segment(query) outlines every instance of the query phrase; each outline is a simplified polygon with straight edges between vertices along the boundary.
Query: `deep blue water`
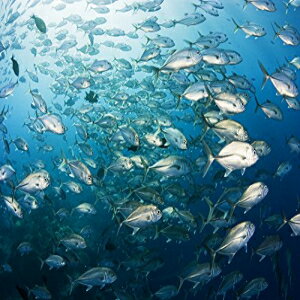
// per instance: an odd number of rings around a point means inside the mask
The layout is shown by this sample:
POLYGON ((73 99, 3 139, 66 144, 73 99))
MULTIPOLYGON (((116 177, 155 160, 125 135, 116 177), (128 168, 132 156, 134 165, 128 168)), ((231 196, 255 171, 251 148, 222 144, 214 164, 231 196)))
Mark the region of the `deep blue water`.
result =
MULTIPOLYGON (((252 93, 244 113, 228 117, 240 122, 247 130, 252 141, 264 139, 271 147, 270 155, 261 158, 241 176, 239 171, 233 172, 229 179, 221 179, 217 184, 213 176, 223 168, 215 161, 205 179, 200 172, 192 172, 194 183, 186 178, 168 178, 160 182, 159 191, 166 182, 178 182, 184 186, 187 195, 196 200, 183 205, 179 196, 173 204, 167 201, 160 209, 171 205, 181 209, 190 210, 197 219, 200 213, 205 219, 208 213, 207 207, 196 187, 214 186, 209 196, 214 203, 225 188, 249 185, 257 180, 257 171, 264 170, 268 175, 263 181, 270 188, 266 198, 245 215, 239 207, 235 212, 238 222, 251 221, 256 225, 256 230, 248 245, 248 251, 240 250, 229 265, 222 255, 216 255, 223 273, 208 283, 194 297, 191 282, 185 282, 180 292, 174 299, 212 299, 224 275, 237 270, 245 276, 233 291, 229 292, 226 299, 235 299, 237 293, 249 281, 258 277, 265 277, 269 287, 261 293, 259 299, 298 299, 299 265, 299 237, 292 237, 290 227, 286 225, 277 233, 277 227, 270 227, 263 221, 266 217, 283 213, 289 218, 297 214, 299 189, 299 155, 292 153, 286 141, 293 135, 300 138, 299 111, 290 109, 269 80, 261 90, 263 75, 258 65, 258 60, 262 62, 270 74, 299 54, 299 46, 285 46, 279 38, 275 38, 272 26, 275 22, 280 25, 288 24, 300 30, 299 11, 290 7, 287 14, 283 1, 273 0, 277 8, 275 12, 258 11, 250 3, 244 11, 242 0, 223 0, 224 8, 219 10, 219 16, 215 17, 198 9, 206 18, 205 22, 191 26, 177 25, 172 28, 161 28, 160 32, 148 33, 138 30, 138 39, 131 39, 126 36, 112 37, 105 34, 94 38, 100 53, 94 56, 81 53, 78 49, 89 43, 88 35, 69 22, 59 28, 58 23, 72 14, 80 14, 84 21, 92 20, 100 16, 107 19, 107 23, 97 26, 105 30, 111 28, 121 28, 127 33, 134 30, 133 24, 139 23, 149 17, 157 16, 159 24, 168 20, 179 19, 186 13, 194 13, 193 0, 164 0, 160 9, 154 12, 145 12, 140 9, 123 13, 115 11, 126 4, 131 5, 133 1, 120 1, 107 5, 111 12, 101 15, 94 12, 91 3, 86 10, 86 1, 41 1, 29 8, 34 1, 17 1, 0 0, 1 33, 0 41, 9 48, 3 52, 5 56, 0 62, 0 88, 16 80, 10 59, 13 54, 20 67, 19 82, 11 96, 0 100, 0 108, 9 107, 9 112, 3 122, 9 131, 2 135, 9 141, 22 137, 29 143, 30 153, 15 152, 15 146, 11 142, 9 155, 0 145, 0 159, 1 165, 9 161, 17 173, 11 180, 14 186, 37 167, 32 166, 38 160, 42 160, 51 177, 51 184, 44 192, 47 197, 36 195, 40 207, 30 213, 25 210, 23 218, 19 219, 7 211, 1 202, 0 235, 1 239, 0 264, 10 264, 12 272, 1 272, 0 277, 0 299, 21 299, 15 286, 31 289, 36 284, 47 287, 54 299, 117 299, 113 291, 126 291, 127 299, 151 299, 151 294, 166 284, 179 285, 178 277, 186 266, 196 259, 205 238, 213 232, 209 224, 202 233, 199 224, 195 231, 190 229, 190 240, 179 243, 175 241, 167 243, 164 235, 154 239, 153 231, 149 230, 149 238, 145 241, 128 242, 131 232, 125 225, 117 236, 118 218, 114 218, 109 203, 101 198, 96 204, 97 193, 108 196, 113 190, 119 200, 126 197, 125 191, 129 186, 129 181, 144 172, 137 169, 127 172, 114 174, 109 171, 101 186, 88 186, 81 183, 83 190, 82 194, 67 193, 66 200, 59 199, 54 192, 54 188, 71 179, 53 164, 53 159, 65 153, 67 159, 86 157, 75 144, 76 130, 73 123, 82 123, 90 133, 96 132, 103 143, 98 143, 91 138, 87 141, 94 149, 93 158, 97 164, 97 169, 90 169, 94 177, 98 170, 107 168, 117 156, 105 143, 104 137, 109 139, 113 133, 105 133, 101 128, 64 114, 66 96, 53 94, 49 88, 55 83, 54 79, 35 70, 35 66, 48 62, 46 69, 54 71, 59 79, 62 69, 55 65, 55 61, 64 61, 64 69, 75 67, 64 60, 63 55, 69 55, 87 64, 97 59, 106 59, 114 66, 107 76, 111 82, 106 83, 98 89, 76 90, 73 94, 79 97, 72 107, 76 110, 89 103, 84 99, 86 91, 93 90, 100 95, 100 100, 88 114, 94 121, 100 117, 97 107, 105 107, 107 113, 118 113, 121 117, 117 125, 125 125, 146 112, 154 116, 160 112, 154 108, 147 106, 147 99, 151 100, 153 92, 146 90, 147 98, 122 109, 120 102, 110 101, 114 94, 123 91, 134 97, 144 88, 139 85, 134 90, 124 86, 127 80, 120 77, 114 58, 125 58, 136 68, 133 60, 141 57, 146 41, 145 36, 166 35, 174 40, 176 51, 187 47, 185 40, 194 41, 199 33, 206 35, 210 32, 221 32, 227 35, 228 41, 220 45, 219 49, 231 49, 237 51, 244 59, 239 65, 225 67, 227 74, 235 73, 246 76, 253 85, 260 103, 269 100, 279 106, 284 116, 282 121, 268 119, 261 110, 255 111, 255 102, 252 93), (42 134, 46 142, 39 142, 34 133, 24 126, 29 114, 32 118, 42 114, 31 107, 32 98, 28 90, 35 87, 46 101, 50 111, 60 115, 67 129, 63 136, 48 132, 42 134), (76 251, 65 267, 58 270, 40 269, 40 258, 44 259, 52 253, 64 253, 58 241, 66 231, 78 233, 85 225, 90 225, 94 232, 87 240, 87 248, 76 251), (68 276, 74 279, 90 268, 103 265, 105 261, 111 264, 118 277, 116 282, 100 291, 96 287, 87 293, 82 286, 77 286, 69 297, 70 282, 68 276), (126 259, 136 257, 139 247, 146 247, 158 258, 164 262, 163 266, 146 276, 144 271, 138 267, 128 270, 122 264, 126 259), (278 233, 284 245, 274 258, 267 257, 260 263, 257 255, 250 255, 265 237, 278 233), (82 202, 95 203, 97 215, 79 217, 75 214, 61 221, 54 213, 62 207, 70 210, 82 202), (257 39, 247 38, 241 30, 235 33, 232 17, 239 23, 254 22, 265 27, 267 34, 257 39), (43 19, 47 26, 46 36, 54 43, 43 55, 40 51, 45 47, 39 44, 44 38, 29 19, 34 14, 43 19), (64 54, 55 50, 62 44, 55 37, 58 31, 64 29, 68 38, 75 38, 78 44, 64 54), (279 164, 284 161, 292 162, 292 170, 281 179, 273 176, 279 164), (106 47, 102 43, 107 40, 126 43, 133 48, 128 52, 106 47), (22 256, 17 251, 18 244, 25 241, 30 242, 34 250, 30 254, 22 256), (16 10, 22 15, 10 24, 6 24, 9 17, 16 10), (50 152, 40 151, 39 147, 45 144, 53 145, 54 149, 50 152), (25 70, 36 73, 39 83, 32 82, 25 70), (54 7, 60 3, 66 3, 66 8, 58 12, 54 7), (58 103, 64 107, 62 111, 55 110, 53 103, 58 103), (39 50, 36 57, 29 51, 33 47, 39 50), (106 248, 108 240, 114 245, 113 249, 106 248), (119 80, 118 84, 113 83, 114 78, 119 80), (286 297, 281 293, 286 289, 286 297)), ((184 98, 181 106, 176 107, 174 99, 174 108, 165 112, 170 116, 173 126, 181 130, 189 140, 188 150, 184 151, 170 147, 166 149, 148 149, 143 139, 149 128, 136 128, 141 140, 141 148, 135 153, 114 145, 114 149, 129 157, 142 153, 152 163, 170 154, 183 156, 194 164, 196 158, 204 155, 203 146, 193 146, 190 137, 200 137, 203 125, 180 121, 181 117, 193 112, 184 108, 192 103, 184 98)), ((147 74, 134 69, 131 79, 137 79, 139 84, 145 76, 150 76, 156 91, 164 90, 154 73, 147 74)), ((136 64, 160 67, 168 56, 168 49, 162 49, 164 56, 156 60, 136 64)), ((1 194, 10 196, 14 190, 7 182, 0 182, 1 194)), ((210 262, 210 256, 201 250, 198 263, 210 262)), ((68 80, 74 79, 81 73, 77 70, 68 80)), ((224 238, 227 230, 221 230, 217 233, 224 238)), ((161 179, 161 175, 152 176, 152 180, 161 179)), ((299 86, 299 73, 294 83, 299 86)), ((174 98, 167 89, 167 98, 174 98)), ((158 128, 152 123, 152 133, 158 128)), ((294 66, 288 65, 292 70, 297 71, 294 66)), ((206 139, 212 139, 213 135, 209 134, 206 139)), ((18 197, 23 194, 17 190, 18 197)))

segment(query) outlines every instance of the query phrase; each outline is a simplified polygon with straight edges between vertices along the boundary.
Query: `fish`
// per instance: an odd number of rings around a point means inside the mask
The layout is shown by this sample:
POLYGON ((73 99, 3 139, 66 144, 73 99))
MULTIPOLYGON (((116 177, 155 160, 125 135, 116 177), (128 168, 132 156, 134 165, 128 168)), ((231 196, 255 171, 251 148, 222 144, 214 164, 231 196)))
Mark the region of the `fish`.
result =
POLYGON ((246 24, 240 25, 232 18, 232 20, 235 26, 235 28, 234 32, 237 32, 240 28, 245 34, 246 32, 246 38, 249 38, 250 36, 259 37, 266 35, 266 33, 265 28, 259 25, 253 23, 247 22, 246 24))
POLYGON ((213 155, 209 147, 204 140, 202 142, 206 153, 208 158, 208 160, 203 173, 203 177, 206 175, 210 167, 215 159, 220 165, 224 167, 226 171, 224 175, 226 178, 230 173, 235 170, 241 170, 242 174, 244 174, 246 168, 251 166, 257 162, 259 158, 258 154, 257 154, 255 149, 249 144, 245 142, 234 141, 227 145, 219 152, 217 156, 213 156, 213 155))
MULTIPOLYGON (((298 236, 300 199, 297 190, 300 144, 298 130, 300 56, 297 52, 300 42, 300 36, 297 20, 300 0, 250 0, 238 1, 206 0, 175 1, 155 0, 123 1, 111 0, 42 0, 0 0, 0 22, 2 26, 0 41, 0 131, 0 187, 1 227, 8 232, 1 236, 1 271, 11 283, 19 273, 15 293, 22 299, 84 298, 127 299, 231 299, 270 298, 287 299, 296 294, 296 245, 289 235, 298 236), (279 201, 280 192, 288 189, 289 201, 279 201), (28 282, 28 269, 32 280, 28 282)), ((0 294, 7 298, 7 292, 2 288, 0 294)))
POLYGON ((255 205, 256 205, 264 199, 267 195, 269 191, 268 187, 263 183, 261 182, 256 182, 247 187, 247 189, 245 190, 240 198, 237 202, 233 204, 233 210, 234 210, 236 206, 244 208, 244 214, 248 212, 255 205))
POLYGON ((65 167, 67 167, 69 174, 70 177, 76 178, 87 185, 92 185, 93 183, 93 177, 88 167, 82 162, 78 160, 67 160, 63 155, 63 159, 62 162, 59 166, 58 169, 62 171, 66 171, 65 167))
POLYGON ((276 72, 270 75, 267 71, 264 66, 260 61, 259 64, 261 70, 264 75, 264 78, 262 83, 262 87, 263 89, 265 85, 268 80, 270 80, 278 93, 283 96, 285 96, 293 98, 297 97, 299 93, 297 87, 293 81, 285 74, 281 72, 276 72))
POLYGON ((245 6, 243 7, 246 7, 249 3, 256 7, 257 9, 268 12, 275 12, 277 10, 274 2, 270 0, 245 0, 245 6))
POLYGON ((260 278, 256 278, 248 282, 244 287, 239 294, 239 298, 246 298, 246 299, 250 297, 255 296, 259 297, 260 293, 265 290, 268 286, 268 284, 264 277, 258 277, 260 278))
POLYGON ((101 288, 108 284, 111 284, 117 280, 117 276, 115 272, 112 269, 104 267, 95 267, 90 269, 81 275, 74 281, 73 281, 71 285, 70 294, 72 293, 74 286, 80 284, 86 286, 86 291, 88 291, 94 287, 94 286, 98 286, 101 288))
POLYGON ((1 197, 5 204, 9 212, 16 216, 17 217, 21 219, 22 217, 23 219, 23 213, 22 209, 20 205, 13 197, 1 195, 1 197))
POLYGON ((278 106, 274 104, 269 100, 262 104, 259 104, 258 100, 256 99, 257 106, 256 110, 256 112, 258 108, 262 108, 261 109, 268 118, 281 121, 282 119, 283 121, 283 114, 281 110, 278 106))
POLYGON ((280 250, 283 244, 279 236, 277 235, 272 235, 266 237, 257 248, 254 252, 260 256, 259 262, 260 262, 267 256, 271 256, 275 253, 280 250))
POLYGON ((161 219, 162 215, 161 211, 154 205, 143 205, 141 206, 140 206, 129 215, 125 220, 120 223, 118 231, 118 234, 123 224, 133 229, 132 235, 135 235, 140 229, 155 223, 161 219))
POLYGON ((191 172, 191 167, 190 163, 186 158, 177 156, 169 156, 166 158, 164 158, 158 161, 152 165, 148 167, 148 170, 152 170, 165 176, 172 177, 179 177, 187 174, 191 172))
POLYGON ((13 55, 11 58, 11 60, 13 65, 13 69, 14 73, 18 78, 19 75, 19 65, 17 61, 15 59, 13 55))
POLYGON ((38 172, 34 172, 25 177, 14 189, 19 190, 26 193, 33 194, 40 192, 44 190, 51 184, 50 175, 46 170, 39 170, 38 172))
POLYGON ((299 228, 300 223, 299 222, 300 218, 300 214, 296 214, 296 215, 289 219, 287 219, 284 215, 283 218, 283 223, 278 227, 277 231, 281 229, 285 224, 288 224, 292 230, 293 234, 292 232, 291 236, 298 236, 300 233, 300 226, 299 228))
POLYGON ((14 168, 9 164, 5 164, 0 167, 0 181, 4 181, 8 179, 14 175, 16 174, 16 172, 14 168))
POLYGON ((40 18, 34 15, 31 18, 34 20, 36 27, 40 32, 45 34, 47 31, 46 25, 44 21, 40 18))
POLYGON ((58 269, 65 266, 66 264, 64 258, 58 255, 50 255, 44 260, 45 261, 41 260, 41 269, 42 269, 44 264, 47 264, 49 266, 49 270, 56 269, 58 269))
POLYGON ((189 281, 194 283, 193 289, 195 289, 200 283, 204 284, 208 282, 219 275, 221 272, 221 268, 217 265, 213 265, 215 266, 211 267, 210 263, 205 263, 201 264, 193 264, 185 270, 184 275, 180 275, 180 284, 178 288, 178 292, 180 290, 184 282, 185 281, 189 281))
POLYGON ((83 249, 87 247, 86 242, 84 238, 77 234, 71 234, 63 238, 58 242, 66 247, 66 251, 70 250, 83 249))
POLYGON ((185 49, 179 50, 172 54, 158 70, 160 72, 172 72, 177 71, 194 66, 200 63, 202 59, 202 56, 200 51, 196 49, 191 48, 187 48, 185 49))
POLYGON ((213 263, 214 261, 215 255, 218 253, 223 255, 228 256, 228 263, 231 263, 232 260, 238 251, 243 247, 247 247, 247 244, 253 235, 255 231, 255 225, 249 221, 245 221, 238 224, 232 228, 231 228, 229 232, 221 244, 216 250, 212 250, 213 259, 213 263))
POLYGON ((53 114, 45 114, 45 115, 38 117, 37 120, 41 121, 41 122, 43 125, 44 126, 43 131, 49 131, 56 134, 64 134, 66 130, 66 128, 62 121, 60 116, 53 114))

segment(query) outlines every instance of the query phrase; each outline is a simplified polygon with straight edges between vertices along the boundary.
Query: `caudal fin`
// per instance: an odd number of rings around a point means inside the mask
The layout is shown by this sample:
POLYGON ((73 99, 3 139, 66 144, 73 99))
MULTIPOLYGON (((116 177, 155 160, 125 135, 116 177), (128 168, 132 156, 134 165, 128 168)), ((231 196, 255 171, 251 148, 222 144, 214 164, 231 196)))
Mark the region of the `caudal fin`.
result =
POLYGON ((282 211, 282 215, 283 223, 278 227, 277 231, 279 231, 287 222, 288 224, 288 221, 284 213, 282 211))
POLYGON ((255 113, 257 112, 260 107, 260 105, 256 96, 255 95, 255 100, 256 104, 255 113))
POLYGON ((183 278, 179 276, 179 280, 180 280, 179 286, 177 290, 178 294, 184 282, 184 279, 183 278))
POLYGON ((203 176, 204 177, 205 177, 209 169, 215 158, 214 157, 209 147, 205 141, 203 140, 202 139, 202 143, 204 147, 204 150, 206 154, 208 159, 204 169, 203 176))
POLYGON ((264 66, 259 60, 258 62, 259 66, 264 75, 264 76, 262 84, 262 89, 264 88, 267 81, 270 77, 270 76, 264 66))
POLYGON ((241 27, 232 17, 232 20, 235 26, 234 33, 236 33, 241 27))

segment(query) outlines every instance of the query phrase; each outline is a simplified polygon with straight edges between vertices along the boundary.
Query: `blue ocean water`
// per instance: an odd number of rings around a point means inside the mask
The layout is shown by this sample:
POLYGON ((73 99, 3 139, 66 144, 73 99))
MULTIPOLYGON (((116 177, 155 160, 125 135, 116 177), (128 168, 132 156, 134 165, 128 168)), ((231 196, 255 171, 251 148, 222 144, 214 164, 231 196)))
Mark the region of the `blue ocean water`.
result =
MULTIPOLYGON (((2 52, 4 57, 0 62, 0 88, 11 82, 19 81, 11 95, 0 100, 0 109, 10 107, 3 123, 9 131, 2 136, 10 143, 10 154, 1 145, 0 164, 11 163, 16 173, 9 181, 0 182, 1 194, 21 197, 23 193, 14 188, 29 174, 39 169, 33 164, 41 159, 50 175, 51 183, 41 194, 34 194, 40 206, 30 212, 24 208, 23 218, 16 218, 2 202, 0 264, 10 264, 13 272, 1 272, 0 299, 21 299, 19 287, 24 291, 23 297, 34 298, 28 291, 36 285, 47 287, 53 299, 155 299, 154 292, 166 285, 179 285, 179 279, 185 267, 192 262, 204 263, 212 261, 204 241, 213 233, 210 224, 201 232, 201 220, 208 216, 208 207, 203 199, 206 193, 214 204, 226 188, 247 186, 259 180, 258 171, 264 171, 263 181, 270 189, 265 199, 246 214, 238 207, 235 212, 237 222, 252 221, 257 229, 248 244, 247 253, 242 248, 228 265, 226 257, 217 254, 216 260, 222 270, 221 274, 197 289, 193 289, 193 284, 186 280, 175 299, 221 299, 222 295, 215 298, 223 276, 233 271, 240 271, 244 277, 225 299, 235 299, 250 280, 264 276, 269 286, 260 294, 259 299, 298 299, 297 283, 300 276, 297 266, 300 259, 298 248, 299 237, 292 237, 288 224, 277 232, 278 226, 268 226, 264 219, 272 215, 286 215, 288 219, 297 214, 299 190, 299 154, 291 152, 286 140, 293 136, 300 138, 298 111, 290 109, 269 80, 262 91, 263 74, 258 65, 259 60, 271 75, 284 64, 296 73, 297 69, 286 62, 299 55, 299 46, 287 46, 274 34, 275 22, 281 26, 288 24, 299 30, 299 10, 290 6, 287 13, 283 1, 275 1, 276 12, 268 12, 256 9, 250 2, 244 10, 245 2, 240 0, 222 0, 224 8, 218 10, 220 16, 213 16, 200 8, 196 10, 205 16, 204 23, 188 26, 179 23, 169 29, 162 26, 158 32, 146 32, 133 26, 156 16, 158 25, 170 20, 180 20, 187 14, 195 13, 193 3, 202 4, 207 1, 172 0, 158 1, 157 10, 143 11, 146 2, 126 1, 57 1, 1 1, 1 29, 0 40, 7 49, 2 52), (144 155, 152 164, 168 155, 178 155, 187 159, 195 166, 196 158, 205 156, 202 144, 192 144, 201 135, 204 125, 200 117, 196 118, 190 108, 192 102, 184 98, 176 108, 177 98, 171 92, 167 83, 172 79, 159 72, 146 73, 137 68, 144 66, 160 68, 173 51, 189 47, 186 41, 195 41, 200 35, 207 35, 211 32, 223 32, 229 39, 217 48, 237 51, 244 60, 239 64, 226 67, 226 74, 245 75, 255 88, 255 94, 260 104, 268 100, 280 107, 283 113, 283 121, 268 119, 261 110, 256 111, 256 105, 252 92, 246 91, 251 97, 244 113, 228 116, 244 125, 252 141, 265 140, 270 146, 272 151, 247 170, 243 176, 236 170, 227 178, 217 179, 214 175, 223 168, 215 161, 205 178, 201 171, 194 171, 187 177, 165 177, 150 171, 148 179, 137 186, 148 186, 152 180, 157 182, 155 186, 166 202, 158 207, 162 210, 170 206, 190 211, 198 222, 196 229, 182 221, 169 221, 164 217, 147 232, 131 237, 131 231, 124 225, 117 231, 123 217, 108 199, 113 195, 114 202, 124 201, 134 187, 130 184, 145 172, 136 168, 123 172, 108 172, 98 183, 90 186, 63 173, 54 162, 55 158, 82 159, 86 156, 75 143, 79 138, 74 124, 82 124, 92 136, 86 142, 93 148, 94 154, 90 157, 98 164, 95 169, 89 167, 93 176, 104 173, 121 152, 124 156, 144 155), (167 97, 158 101, 174 100, 174 107, 163 110, 171 121, 171 127, 179 128, 188 140, 188 149, 184 151, 171 146, 166 149, 147 147, 144 134, 158 130, 155 121, 149 126, 137 126, 133 120, 148 113, 150 120, 162 115, 162 111, 152 103, 154 91, 166 91, 167 97), (23 124, 44 114, 31 106, 32 98, 29 89, 37 89, 45 100, 49 111, 60 116, 67 130, 62 136, 48 131, 41 134, 31 131, 23 124), (101 289, 93 288, 87 292, 83 286, 76 286, 69 296, 71 282, 91 267, 108 266, 117 273, 117 281, 101 289), (96 59, 110 61, 113 69, 94 79, 90 89, 75 89, 69 84, 87 71, 81 65, 89 65, 96 59), (92 56, 78 49, 92 44, 88 31, 67 20, 70 15, 81 15, 82 23, 101 17, 106 21, 96 27, 104 30, 102 35, 94 35, 94 47, 100 52, 92 56), (148 46, 146 36, 153 38, 158 35, 170 37, 176 45, 170 49, 161 49, 161 55, 154 60, 136 62, 148 46), (59 240, 69 232, 78 233, 84 226, 90 226, 92 233, 86 240, 87 248, 80 250, 65 251, 59 240), (138 134, 141 146, 137 151, 128 150, 122 143, 114 143, 110 140, 121 125, 133 127, 138 134), (279 234, 283 246, 272 258, 267 257, 261 262, 253 252, 266 236, 279 234), (179 243, 176 239, 168 242, 166 237, 155 231, 174 224, 185 227, 190 235, 190 239, 179 243), (240 24, 251 22, 262 25, 267 33, 264 37, 246 37, 241 29, 234 33, 233 17, 240 24), (54 213, 65 207, 70 213, 75 206, 87 201, 95 206, 97 214, 80 216, 73 213, 62 220, 54 213), (40 269, 41 261, 55 253, 67 256, 67 265, 59 270, 40 269), (79 194, 67 192, 64 200, 53 189, 71 180, 81 184, 84 190, 79 194), (160 266, 147 274, 147 264, 127 267, 124 262, 136 257, 143 252, 145 263, 149 257, 160 266), (93 122, 106 114, 116 115, 118 126, 108 130, 96 126, 93 122), (183 187, 187 196, 167 197, 166 186, 175 183, 183 187), (292 163, 292 170, 282 178, 273 176, 280 163, 286 161, 292 163), (125 33, 136 32, 137 38, 109 36, 105 31, 113 28, 122 29, 125 33), (12 141, 21 136, 27 141, 30 149, 28 153, 17 150, 12 141), (39 32, 32 18, 33 15, 40 17, 48 27, 46 35, 39 32), (28 255, 20 255, 16 247, 22 242, 30 242, 33 249, 28 255), (63 94, 54 94, 53 87, 62 77, 68 80, 63 94), (92 121, 80 120, 77 113, 84 104, 93 108, 87 114, 92 121), (131 105, 113 99, 120 92, 125 92, 134 99, 131 105), (129 44, 131 51, 104 46, 107 41, 129 44), (127 73, 118 66, 115 59, 127 59, 133 68, 127 73), (84 99, 87 92, 91 90, 99 95, 99 103, 93 104, 84 99), (77 45, 65 51, 57 50, 64 40, 76 40, 77 45), (13 72, 11 59, 12 54, 19 64, 20 74, 18 79, 13 72), (153 91, 142 86, 142 80, 148 76, 154 87, 153 91), (94 7, 109 7, 109 13, 97 14, 94 7), (44 144, 52 145, 54 149, 48 153, 40 148, 44 144), (136 80, 136 88, 128 88, 125 84, 132 79, 136 80), (31 81, 27 71, 35 73, 39 82, 31 81), (10 23, 9 16, 18 11, 21 15, 10 23), (134 7, 127 12, 117 12, 126 5, 134 7), (67 37, 61 41, 56 38, 60 31, 67 37), (64 110, 70 106, 74 111, 69 116, 64 110), (69 106, 65 102, 73 98, 76 104, 69 106), (59 4, 67 5, 61 10, 54 9, 59 4), (56 110, 54 103, 59 103, 63 110, 56 110), (32 55, 31 48, 37 49, 37 56, 32 55), (63 75, 64 70, 69 70, 71 75, 63 75), (191 116, 193 121, 186 121, 185 116, 191 116), (49 47, 45 42, 46 38, 52 43, 49 47), (55 62, 62 62, 63 67, 58 67, 55 62), (44 137, 44 142, 38 141, 38 136, 44 137), (42 66, 47 72, 43 75, 42 66)), ((217 153, 218 144, 211 133, 204 138, 211 145, 217 145, 212 150, 217 153)), ((217 234, 224 239, 228 230, 220 229, 217 234)), ((214 73, 223 78, 216 66, 214 73)), ((299 87, 299 76, 293 81, 299 87)), ((206 107, 199 107, 204 112, 210 110, 206 107)))

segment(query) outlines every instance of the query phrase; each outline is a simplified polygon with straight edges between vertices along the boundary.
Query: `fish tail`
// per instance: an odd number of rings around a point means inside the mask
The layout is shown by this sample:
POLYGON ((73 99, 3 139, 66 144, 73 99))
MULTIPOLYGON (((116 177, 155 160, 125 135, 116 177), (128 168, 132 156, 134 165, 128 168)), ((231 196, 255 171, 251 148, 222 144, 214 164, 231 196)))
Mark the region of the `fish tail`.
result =
POLYGON ((203 141, 203 140, 207 133, 209 129, 209 128, 206 124, 204 130, 204 131, 201 137, 200 138, 200 142, 203 141))
POLYGON ((235 26, 234 33, 236 33, 240 28, 241 30, 241 27, 234 19, 233 17, 232 20, 235 26))
POLYGON ((119 234, 119 232, 123 224, 123 223, 122 221, 119 225, 117 232, 117 237, 119 234))
POLYGON ((69 295, 71 295, 73 290, 76 285, 76 281, 75 283, 72 278, 68 275, 67 276, 71 284, 70 288, 69 295))
POLYGON ((109 169, 109 167, 106 167, 105 169, 104 167, 102 180, 103 182, 106 177, 108 173, 109 169))
POLYGON ((215 260, 217 251, 211 248, 206 244, 204 244, 204 248, 208 251, 211 257, 211 262, 210 266, 211 270, 213 268, 215 264, 215 260))
POLYGON ((209 147, 205 141, 203 139, 202 143, 204 147, 204 150, 206 154, 208 159, 204 169, 203 176, 204 177, 205 177, 209 169, 215 158, 212 153, 209 147))
POLYGON ((210 197, 205 197, 204 199, 209 208, 209 211, 206 223, 208 223, 211 219, 213 215, 215 207, 216 207, 209 198, 210 197))
POLYGON ((250 260, 252 260, 252 259, 255 254, 255 249, 253 248, 251 248, 251 253, 250 260))
MULTIPOLYGON (((274 39, 278 37, 278 33, 274 27, 272 23, 271 25, 274 32, 274 38, 272 39, 274 39)), ((276 23, 275 22, 275 24, 276 24, 276 23)))
POLYGON ((180 105, 182 97, 181 95, 177 95, 176 97, 177 99, 176 103, 176 107, 177 109, 180 105))
POLYGON ((183 280, 185 279, 180 276, 178 276, 178 277, 180 281, 177 291, 179 293, 180 290, 185 280, 183 280))
POLYGON ((144 183, 146 179, 150 168, 147 166, 145 169, 144 178, 143 176, 143 181, 142 182, 144 183))
POLYGON ((257 112, 261 105, 260 105, 256 96, 255 94, 255 98, 254 96, 256 104, 255 113, 257 112))
POLYGON ((248 0, 244 0, 244 2, 245 2, 243 6, 243 10, 245 10, 247 8, 249 1, 248 0))
POLYGON ((267 81, 270 77, 269 73, 268 73, 263 64, 259 61, 258 62, 259 66, 264 75, 263 81, 262 84, 262 89, 264 88, 267 81))
POLYGON ((280 213, 282 214, 283 223, 278 227, 277 231, 279 231, 287 222, 288 224, 288 221, 284 213, 285 212, 280 213))
POLYGON ((286 61, 289 65, 290 63, 290 62, 286 56, 285 58, 286 61))
POLYGON ((135 29, 135 32, 139 30, 141 28, 136 24, 132 24, 135 29))
POLYGON ((146 44, 147 46, 150 41, 151 43, 151 38, 150 38, 147 36, 145 36, 146 40, 146 44))
POLYGON ((153 72, 154 72, 155 80, 156 82, 158 80, 161 69, 157 67, 152 66, 153 72))
MULTIPOLYGON (((205 83, 204 82, 204 86, 206 91, 208 95, 208 100, 205 105, 206 108, 209 107, 212 102, 213 102, 214 98, 213 93, 210 87, 210 86, 205 83)), ((224 76, 223 74, 224 78, 226 78, 225 74, 224 76)))
POLYGON ((237 203, 234 203, 228 200, 227 201, 231 207, 231 210, 230 211, 228 220, 230 220, 233 216, 235 209, 237 205, 237 203))
POLYGON ((209 222, 205 221, 204 217, 200 214, 198 216, 202 224, 199 230, 200 234, 202 232, 208 223, 209 222))
POLYGON ((195 3, 191 4, 194 6, 194 10, 195 12, 198 8, 199 7, 200 9, 200 5, 195 3))
POLYGON ((60 170, 64 169, 63 168, 67 163, 67 158, 66 158, 64 153, 62 149, 61 152, 62 158, 62 162, 59 166, 58 169, 60 170))
POLYGON ((200 137, 200 141, 202 141, 208 130, 214 126, 210 123, 208 121, 205 117, 203 113, 201 113, 201 118, 203 121, 205 125, 204 132, 202 136, 200 137))
POLYGON ((39 259, 41 263, 40 269, 41 271, 44 265, 44 260, 42 260, 39 256, 39 259))
POLYGON ((155 228, 155 235, 153 239, 156 240, 159 236, 160 231, 159 230, 158 225, 156 225, 155 228))
POLYGON ((184 42, 188 44, 191 49, 195 43, 192 42, 188 40, 184 40, 184 42))
POLYGON ((284 5, 286 9, 286 11, 285 11, 287 15, 289 8, 290 4, 290 0, 289 2, 283 2, 284 5))
POLYGON ((76 208, 72 208, 71 213, 70 211, 70 216, 72 216, 75 209, 76 208))

